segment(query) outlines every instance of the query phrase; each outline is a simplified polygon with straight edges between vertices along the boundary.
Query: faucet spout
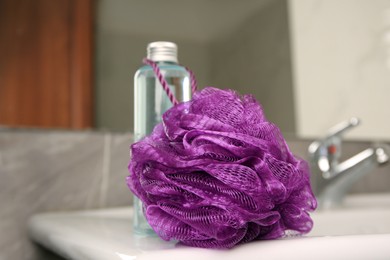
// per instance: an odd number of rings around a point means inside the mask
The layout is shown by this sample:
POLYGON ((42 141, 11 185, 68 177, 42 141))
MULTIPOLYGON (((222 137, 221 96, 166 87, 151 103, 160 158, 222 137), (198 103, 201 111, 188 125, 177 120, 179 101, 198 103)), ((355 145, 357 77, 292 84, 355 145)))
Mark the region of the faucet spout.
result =
POLYGON ((389 159, 388 155, 385 152, 384 148, 379 147, 377 148, 369 148, 355 155, 336 166, 335 170, 332 176, 328 172, 323 174, 323 176, 326 180, 325 184, 319 194, 318 199, 319 207, 324 209, 339 206, 346 194, 355 183, 364 176, 380 165, 385 164, 389 159))
POLYGON ((311 161, 311 166, 314 179, 313 185, 318 201, 319 208, 328 208, 340 205, 345 195, 356 181, 377 167, 389 161, 390 148, 386 145, 378 146, 367 149, 340 163, 341 153, 342 134, 347 130, 357 126, 360 122, 356 117, 341 123, 332 128, 329 133, 324 139, 315 141, 311 143, 308 149, 311 161))

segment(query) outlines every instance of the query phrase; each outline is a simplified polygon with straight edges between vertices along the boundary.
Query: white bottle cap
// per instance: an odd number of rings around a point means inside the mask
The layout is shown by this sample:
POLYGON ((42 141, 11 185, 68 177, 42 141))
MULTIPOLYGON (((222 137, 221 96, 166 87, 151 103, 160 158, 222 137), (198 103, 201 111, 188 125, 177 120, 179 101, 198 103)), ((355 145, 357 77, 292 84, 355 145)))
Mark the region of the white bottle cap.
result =
POLYGON ((153 42, 148 44, 147 49, 147 58, 151 60, 156 62, 159 61, 165 61, 178 63, 177 55, 177 51, 178 49, 176 44, 172 42, 159 41, 157 42, 153 42))

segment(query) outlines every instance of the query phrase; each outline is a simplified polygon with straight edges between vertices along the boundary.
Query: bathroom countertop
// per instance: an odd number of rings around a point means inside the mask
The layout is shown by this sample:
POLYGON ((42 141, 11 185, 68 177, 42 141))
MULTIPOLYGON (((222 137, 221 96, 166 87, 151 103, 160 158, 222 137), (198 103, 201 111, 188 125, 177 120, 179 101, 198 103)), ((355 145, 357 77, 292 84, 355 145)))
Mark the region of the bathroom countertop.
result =
POLYGON ((313 237, 307 236, 281 239, 270 241, 258 241, 238 246, 229 250, 217 250, 186 247, 172 242, 163 241, 157 237, 138 236, 133 234, 132 225, 132 208, 111 209, 65 213, 49 213, 36 215, 31 218, 29 224, 30 235, 33 240, 68 259, 83 260, 101 260, 162 259, 200 259, 204 260, 211 259, 222 259, 226 260, 235 259, 340 259, 390 259, 390 250, 386 249, 390 238, 390 234, 375 235, 366 235, 367 240, 357 236, 333 236, 313 237))

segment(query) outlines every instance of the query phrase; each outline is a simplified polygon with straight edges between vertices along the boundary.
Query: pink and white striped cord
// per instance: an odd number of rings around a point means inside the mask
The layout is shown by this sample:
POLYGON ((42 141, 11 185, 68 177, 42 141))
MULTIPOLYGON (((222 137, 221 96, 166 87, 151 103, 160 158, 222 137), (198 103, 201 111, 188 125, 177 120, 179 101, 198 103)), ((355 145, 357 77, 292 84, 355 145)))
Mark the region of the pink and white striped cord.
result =
MULTIPOLYGON (((167 82, 161 72, 156 62, 146 58, 144 58, 143 61, 144 64, 151 66, 155 74, 162 86, 168 97, 174 106, 178 104, 179 103, 174 94, 171 90, 168 83, 167 82)), ((191 70, 186 67, 185 67, 188 72, 190 76, 190 81, 192 93, 194 94, 197 89, 197 82, 194 74, 191 70)))

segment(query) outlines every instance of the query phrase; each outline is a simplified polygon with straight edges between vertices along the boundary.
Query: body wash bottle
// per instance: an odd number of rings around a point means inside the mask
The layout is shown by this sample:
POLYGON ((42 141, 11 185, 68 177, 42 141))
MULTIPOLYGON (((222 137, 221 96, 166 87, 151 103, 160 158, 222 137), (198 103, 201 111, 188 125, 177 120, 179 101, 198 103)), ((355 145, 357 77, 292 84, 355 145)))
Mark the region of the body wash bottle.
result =
MULTIPOLYGON (((172 103, 168 97, 162 86, 157 78, 151 66, 145 65, 138 70, 134 77, 134 137, 136 142, 151 133, 155 125, 161 122, 163 113, 171 107, 172 103)), ((177 44, 170 42, 153 42, 147 45, 147 59, 151 60, 156 63, 174 95, 179 102, 191 100, 191 95, 190 76, 186 69, 178 64, 177 53, 177 44)), ((138 198, 134 197, 134 231, 138 234, 153 234, 153 231, 147 222, 144 216, 144 209, 142 203, 138 198)))

